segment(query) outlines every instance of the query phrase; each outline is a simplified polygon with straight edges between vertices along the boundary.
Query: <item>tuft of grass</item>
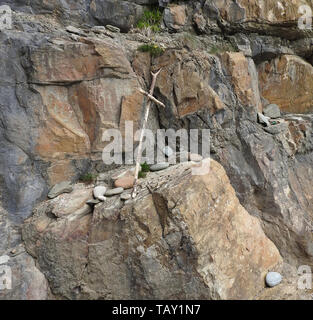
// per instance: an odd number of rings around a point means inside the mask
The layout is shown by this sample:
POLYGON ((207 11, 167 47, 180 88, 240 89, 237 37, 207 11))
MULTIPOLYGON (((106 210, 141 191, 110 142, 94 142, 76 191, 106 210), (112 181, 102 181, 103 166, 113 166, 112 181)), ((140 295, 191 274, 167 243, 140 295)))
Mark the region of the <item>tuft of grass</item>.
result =
POLYGON ((142 164, 141 165, 141 171, 144 172, 149 172, 150 170, 150 165, 145 162, 142 164))
POLYGON ((141 178, 145 178, 147 174, 147 172, 151 171, 150 170, 150 166, 145 162, 141 164, 141 169, 139 173, 138 172, 138 177, 141 178))
POLYGON ((143 14, 143 15, 138 22, 136 27, 140 29, 150 28, 153 32, 159 32, 160 30, 160 25, 162 18, 162 12, 158 9, 160 8, 154 8, 156 9, 149 10, 145 10, 143 14))
POLYGON ((164 49, 163 49, 157 45, 152 43, 150 44, 145 44, 138 47, 138 50, 144 52, 148 52, 150 53, 152 57, 157 57, 163 54, 164 53, 164 49))
POLYGON ((98 176, 91 173, 86 173, 88 174, 85 174, 81 176, 80 175, 79 181, 84 183, 86 184, 93 183, 96 179, 97 177, 98 176))

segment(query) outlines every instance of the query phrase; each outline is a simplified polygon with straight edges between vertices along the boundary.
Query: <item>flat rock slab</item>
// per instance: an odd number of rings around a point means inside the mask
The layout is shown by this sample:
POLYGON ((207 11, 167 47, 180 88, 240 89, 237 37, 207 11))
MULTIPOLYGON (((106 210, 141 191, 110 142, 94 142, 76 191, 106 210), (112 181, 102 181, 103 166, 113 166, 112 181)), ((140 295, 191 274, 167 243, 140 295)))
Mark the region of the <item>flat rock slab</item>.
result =
POLYGON ((111 196, 118 195, 122 193, 123 193, 124 189, 125 188, 120 187, 119 188, 115 188, 107 191, 105 194, 105 196, 111 196))
POLYGON ((169 167, 169 163, 168 162, 164 162, 162 163, 158 163, 154 165, 150 166, 150 170, 153 171, 158 171, 163 170, 169 167))
POLYGON ((70 181, 65 181, 55 185, 50 191, 48 195, 48 198, 52 199, 60 195, 61 194, 65 193, 69 193, 73 191, 73 188, 70 181))
POLYGON ((84 188, 80 189, 76 189, 70 194, 65 194, 61 195, 58 199, 52 200, 51 201, 53 204, 53 209, 50 211, 57 217, 62 217, 67 216, 73 213, 79 212, 83 212, 87 211, 91 208, 85 204, 87 201, 92 198, 92 189, 87 189, 84 188))
POLYGON ((282 117, 281 116, 281 114, 279 106, 275 104, 270 104, 266 106, 263 111, 264 115, 273 119, 282 117))

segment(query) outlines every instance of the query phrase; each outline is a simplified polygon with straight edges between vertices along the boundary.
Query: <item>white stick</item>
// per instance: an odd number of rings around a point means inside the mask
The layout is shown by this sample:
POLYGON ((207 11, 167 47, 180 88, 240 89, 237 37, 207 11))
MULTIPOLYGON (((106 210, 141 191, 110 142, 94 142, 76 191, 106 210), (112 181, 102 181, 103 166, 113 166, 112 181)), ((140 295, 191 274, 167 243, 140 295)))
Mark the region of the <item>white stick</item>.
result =
POLYGON ((141 93, 145 95, 151 100, 157 104, 165 108, 165 106, 162 102, 158 100, 150 94, 141 89, 139 89, 140 93, 141 93))
MULTIPOLYGON (((138 177, 140 166, 142 149, 142 145, 144 133, 146 126, 151 106, 152 102, 153 99, 149 99, 148 103, 147 103, 145 115, 141 131, 138 149, 138 152, 136 161, 135 178, 132 196, 132 198, 135 198, 137 194, 137 185, 138 177)), ((161 71, 161 68, 159 71, 155 73, 151 73, 153 78, 152 77, 152 81, 149 93, 152 97, 154 90, 155 86, 157 77, 161 71)))

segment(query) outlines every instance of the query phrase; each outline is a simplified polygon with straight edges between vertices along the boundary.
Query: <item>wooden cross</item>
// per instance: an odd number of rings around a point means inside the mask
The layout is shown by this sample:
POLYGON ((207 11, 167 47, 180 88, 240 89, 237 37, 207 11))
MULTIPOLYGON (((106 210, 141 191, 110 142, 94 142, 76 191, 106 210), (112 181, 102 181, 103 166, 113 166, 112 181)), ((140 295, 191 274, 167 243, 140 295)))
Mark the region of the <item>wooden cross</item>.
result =
POLYGON ((139 142, 138 151, 136 162, 135 177, 134 185, 132 194, 132 198, 135 198, 137 194, 137 188, 138 176, 140 168, 141 157, 142 149, 142 145, 144 133, 147 123, 150 110, 152 103, 153 102, 165 108, 165 105, 154 97, 153 96, 155 86, 157 77, 161 71, 161 68, 159 71, 155 73, 151 73, 152 75, 152 81, 149 93, 148 93, 141 89, 139 89, 140 93, 141 93, 147 96, 149 100, 147 105, 146 108, 145 115, 141 130, 139 142))

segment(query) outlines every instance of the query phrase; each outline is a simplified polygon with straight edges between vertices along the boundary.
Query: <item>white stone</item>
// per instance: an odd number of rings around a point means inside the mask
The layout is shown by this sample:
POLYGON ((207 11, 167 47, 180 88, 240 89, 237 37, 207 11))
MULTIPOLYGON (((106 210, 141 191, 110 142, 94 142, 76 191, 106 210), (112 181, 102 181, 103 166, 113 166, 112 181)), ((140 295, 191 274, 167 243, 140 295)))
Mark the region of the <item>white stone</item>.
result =
POLYGON ((94 188, 93 193, 94 197, 97 199, 102 200, 100 201, 104 201, 107 199, 104 196, 107 190, 107 188, 103 186, 98 186, 94 188))
POLYGON ((282 280, 282 277, 280 273, 276 272, 268 272, 266 276, 266 283, 269 287, 273 287, 278 285, 282 280))
POLYGON ((271 118, 265 116, 261 113, 258 113, 258 119, 259 123, 264 124, 267 126, 271 126, 270 125, 269 119, 271 118))

